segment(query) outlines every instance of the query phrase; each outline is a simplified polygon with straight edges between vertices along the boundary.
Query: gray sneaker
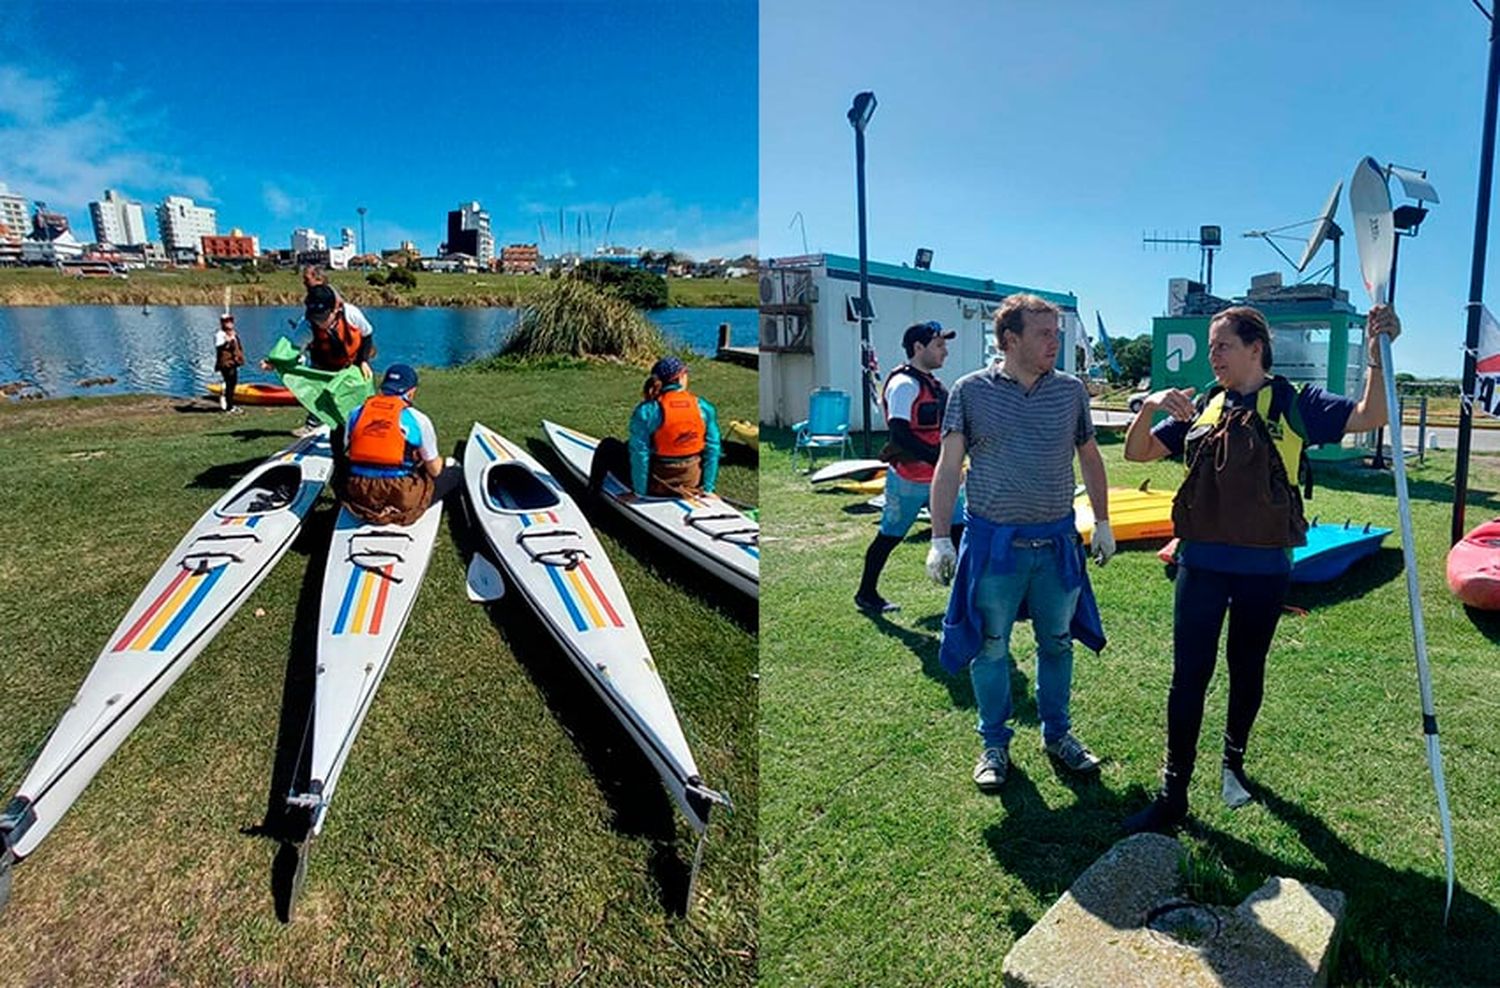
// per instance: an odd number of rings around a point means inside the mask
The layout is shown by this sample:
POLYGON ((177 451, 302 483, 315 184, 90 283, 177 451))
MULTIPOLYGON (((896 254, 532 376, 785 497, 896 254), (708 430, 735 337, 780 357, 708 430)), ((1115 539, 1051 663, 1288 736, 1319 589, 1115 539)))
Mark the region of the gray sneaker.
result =
POLYGON ((999 789, 1004 782, 1008 771, 1008 751, 1000 748, 986 748, 980 756, 973 769, 972 777, 977 787, 984 792, 991 792, 999 789))
POLYGON ((1079 739, 1070 732, 1055 742, 1044 743, 1043 750, 1070 771, 1076 773, 1091 773, 1097 771, 1101 760, 1079 739))

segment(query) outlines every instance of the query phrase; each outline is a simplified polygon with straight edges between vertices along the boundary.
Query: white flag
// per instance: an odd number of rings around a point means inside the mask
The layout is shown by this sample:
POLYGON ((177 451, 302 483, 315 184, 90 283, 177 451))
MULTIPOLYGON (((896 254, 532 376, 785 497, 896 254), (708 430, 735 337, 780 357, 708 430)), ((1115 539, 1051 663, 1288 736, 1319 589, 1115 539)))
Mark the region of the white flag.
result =
POLYGON ((1474 402, 1491 416, 1500 417, 1500 324, 1486 307, 1481 306, 1480 335, 1476 357, 1476 377, 1474 402))

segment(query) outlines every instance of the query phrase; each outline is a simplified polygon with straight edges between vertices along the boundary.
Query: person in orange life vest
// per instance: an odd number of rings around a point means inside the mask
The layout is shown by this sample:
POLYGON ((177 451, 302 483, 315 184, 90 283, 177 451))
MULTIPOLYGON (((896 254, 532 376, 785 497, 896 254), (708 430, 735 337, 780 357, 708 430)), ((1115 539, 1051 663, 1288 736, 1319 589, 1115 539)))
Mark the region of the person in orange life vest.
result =
POLYGON ((592 494, 604 488, 606 475, 630 479, 630 489, 638 496, 673 496, 690 491, 714 492, 720 456, 720 435, 714 405, 689 391, 687 367, 681 359, 669 355, 657 361, 643 387, 643 400, 631 415, 628 444, 612 437, 602 438, 593 456, 588 487, 592 494))
MULTIPOLYGON (((305 331, 310 334, 310 340, 303 348, 310 366, 319 370, 338 371, 357 364, 367 379, 373 376, 369 363, 374 351, 373 329, 363 314, 345 303, 327 283, 315 283, 308 290, 304 300, 305 316, 294 327, 294 335, 299 336, 305 331)), ((321 426, 317 417, 309 413, 303 426, 292 433, 298 436, 307 436, 321 426)), ((274 369, 264 359, 260 366, 266 370, 274 369)))
POLYGON ((432 503, 459 488, 462 472, 447 468, 439 455, 436 434, 429 417, 412 406, 418 382, 416 370, 402 363, 388 367, 378 393, 353 412, 346 425, 344 444, 349 467, 339 496, 352 513, 370 523, 408 525, 414 523, 432 503))
POLYGON ((237 386, 238 370, 245 362, 242 343, 237 335, 233 315, 225 312, 220 318, 220 327, 215 337, 215 368, 220 374, 223 380, 223 391, 220 397, 220 408, 226 412, 237 412, 241 411, 235 404, 235 390, 237 386))
MULTIPOLYGON (((941 447, 941 425, 947 402, 947 390, 933 374, 946 362, 948 340, 956 336, 935 321, 911 325, 905 332, 902 342, 908 361, 889 372, 882 395, 882 407, 891 437, 881 456, 892 465, 885 476, 885 502, 878 533, 866 551, 862 579, 854 598, 857 608, 875 614, 897 611, 900 606, 882 598, 876 584, 890 554, 911 528, 922 508, 928 505, 932 477, 941 447)), ((952 537, 956 545, 962 536, 962 524, 958 524, 952 537)), ((955 517, 963 518, 961 499, 955 517)))
MULTIPOLYGON (((306 291, 320 285, 327 285, 334 293, 336 298, 343 306, 345 314, 351 324, 355 325, 368 337, 373 336, 373 328, 368 319, 359 307, 345 299, 338 289, 329 282, 322 268, 314 263, 302 266, 301 277, 306 291)), ((369 357, 374 358, 373 346, 369 357)))

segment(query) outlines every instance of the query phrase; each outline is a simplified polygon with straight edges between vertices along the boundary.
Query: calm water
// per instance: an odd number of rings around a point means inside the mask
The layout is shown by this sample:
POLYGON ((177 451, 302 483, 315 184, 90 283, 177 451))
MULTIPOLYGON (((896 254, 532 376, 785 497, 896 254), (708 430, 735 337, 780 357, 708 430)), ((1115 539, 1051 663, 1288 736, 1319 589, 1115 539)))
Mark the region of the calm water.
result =
MULTIPOLYGON (((220 377, 213 371, 213 338, 219 313, 215 307, 152 307, 148 316, 139 308, 112 306, 62 306, 0 308, 0 384, 20 381, 50 397, 95 394, 154 393, 181 396, 200 394, 220 377), (117 378, 113 383, 82 388, 80 381, 108 377, 117 378)), ((376 330, 377 367, 397 361, 422 366, 451 366, 495 353, 515 322, 516 310, 501 308, 371 308, 366 310, 376 330)), ((756 309, 668 309, 648 314, 669 339, 704 355, 715 351, 719 323, 730 323, 735 344, 752 345, 757 335, 756 309)), ((255 366, 278 336, 290 334, 289 320, 302 315, 299 307, 247 307, 234 310, 247 357, 240 382, 275 381, 275 377, 255 366)))

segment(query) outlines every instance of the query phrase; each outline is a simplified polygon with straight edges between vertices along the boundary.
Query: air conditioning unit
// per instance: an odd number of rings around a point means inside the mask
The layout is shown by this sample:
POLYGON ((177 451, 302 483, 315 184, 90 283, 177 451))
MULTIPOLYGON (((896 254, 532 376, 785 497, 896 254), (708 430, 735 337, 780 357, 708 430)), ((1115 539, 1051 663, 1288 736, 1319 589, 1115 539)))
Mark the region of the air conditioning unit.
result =
POLYGON ((778 272, 762 273, 759 279, 759 300, 761 305, 774 305, 781 304, 782 299, 781 288, 781 279, 778 272))

